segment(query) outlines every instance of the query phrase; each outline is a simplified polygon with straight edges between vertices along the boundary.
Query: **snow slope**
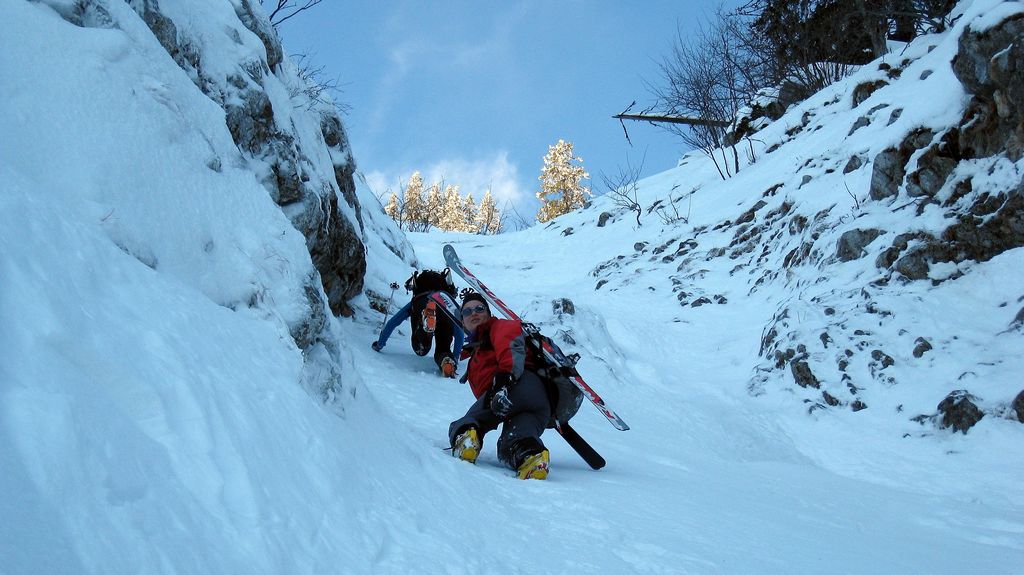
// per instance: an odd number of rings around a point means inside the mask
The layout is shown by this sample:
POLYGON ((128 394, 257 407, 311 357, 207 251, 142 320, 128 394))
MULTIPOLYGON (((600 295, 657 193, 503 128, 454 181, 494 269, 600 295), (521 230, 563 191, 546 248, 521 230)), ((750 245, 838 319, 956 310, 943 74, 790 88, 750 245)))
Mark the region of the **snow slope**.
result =
MULTIPOLYGON (((798 139, 777 150, 787 160, 760 161, 725 183, 698 157, 640 184, 645 206, 677 190, 702 189, 688 198, 690 223, 661 226, 650 214, 636 230, 626 214, 599 229, 595 222, 609 199, 545 228, 487 238, 454 234, 410 234, 422 267, 440 267, 442 244, 453 242, 465 262, 511 306, 582 356, 580 370, 633 429, 619 433, 586 404, 573 423, 610 463, 593 472, 553 433, 544 437, 552 451, 552 472, 547 482, 519 482, 497 463, 491 437, 476 467, 455 460, 445 451, 447 426, 472 402, 468 387, 435 375, 431 361, 412 354, 404 325, 380 355, 369 348, 383 317, 358 300, 356 317, 330 326, 344 345, 336 359, 347 377, 337 399, 324 405, 303 383, 309 365, 290 337, 289 321, 306 303, 301 287, 312 266, 302 237, 241 162, 225 161, 218 172, 209 167, 210 157, 238 158, 220 111, 200 94, 143 28, 87 29, 72 27, 41 3, 1 0, 6 16, 0 43, 0 435, 0 573, 596 573, 1017 573, 1024 560, 1022 425, 987 417, 966 435, 925 429, 888 409, 880 388, 867 410, 805 410, 801 390, 777 384, 751 394, 764 360, 758 353, 764 328, 796 291, 784 280, 768 280, 751 293, 752 275, 728 272, 737 264, 725 255, 679 273, 676 262, 651 261, 653 247, 740 214, 781 176, 797 178, 798 139), (687 281, 687 290, 726 297, 728 304, 681 307, 674 280, 687 281), (562 296, 574 300, 576 314, 556 316, 549 302, 562 296), (612 259, 621 263, 603 276, 593 270, 612 259)), ((1009 358, 1020 339, 990 337, 997 325, 967 296, 988 290, 1000 298, 1021 280, 1019 249, 977 266, 963 279, 941 285, 942 311, 957 310, 976 338, 971 349, 1009 358)), ((374 240, 367 286, 380 294, 412 271, 374 240)), ((954 322, 914 299, 913 287, 891 307, 926 322, 954 322)), ((934 405, 935 386, 920 382, 893 388, 900 401, 934 405)), ((701 253, 729 243, 731 230, 697 237, 701 253)), ((954 357, 941 358, 931 368, 935 373, 963 367, 954 357)), ((867 272, 866 266, 834 277, 835 285, 867 272)), ((810 194, 807 211, 832 201, 810 194)), ((842 139, 825 127, 815 137, 842 139)), ((1020 374, 1017 363, 993 371, 1020 374)))
POLYGON ((947 434, 920 440, 866 428, 864 419, 811 420, 787 402, 751 398, 744 383, 755 361, 760 328, 749 319, 764 314, 759 300, 740 301, 709 310, 707 317, 671 322, 679 305, 645 289, 604 294, 580 280, 597 250, 609 248, 607 234, 555 240, 541 229, 518 233, 510 250, 509 237, 483 238, 446 234, 411 234, 421 259, 441 266, 441 246, 451 241, 469 267, 511 306, 552 333, 569 332, 578 345, 564 346, 585 356, 578 367, 608 402, 633 428, 627 432, 615 431, 595 410, 585 404, 573 424, 610 462, 604 470, 593 472, 552 432, 544 437, 552 452, 552 474, 544 485, 516 483, 497 461, 491 437, 477 466, 446 460, 444 430, 472 401, 468 388, 435 375, 431 360, 413 355, 403 334, 396 334, 381 355, 356 349, 360 369, 384 411, 416 441, 435 449, 412 474, 464 491, 464 495, 432 511, 473 532, 462 558, 438 571, 515 573, 536 571, 656 573, 879 573, 1014 572, 1024 550, 1019 519, 1020 430, 1008 423, 973 437, 947 434), (549 303, 554 297, 570 297, 578 309, 574 316, 554 316, 549 303), (484 516, 463 517, 465 498, 484 516), (560 257, 550 253, 552 245, 561 247, 560 257))

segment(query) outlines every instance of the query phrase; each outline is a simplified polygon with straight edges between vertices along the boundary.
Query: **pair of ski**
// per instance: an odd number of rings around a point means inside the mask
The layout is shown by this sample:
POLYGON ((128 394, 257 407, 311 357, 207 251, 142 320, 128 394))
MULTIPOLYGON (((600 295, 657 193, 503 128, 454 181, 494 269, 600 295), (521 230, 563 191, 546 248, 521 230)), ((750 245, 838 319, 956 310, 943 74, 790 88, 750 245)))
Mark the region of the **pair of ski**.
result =
MULTIPOLYGON (((548 361, 558 366, 560 370, 607 419, 613 426, 620 430, 629 430, 628 426, 616 413, 606 406, 603 400, 582 378, 575 369, 574 365, 559 349, 543 338, 529 338, 538 346, 540 351, 548 361)), ((469 270, 461 261, 453 246, 445 244, 443 251, 447 266, 458 274, 477 292, 487 299, 489 303, 508 319, 522 321, 520 317, 514 312, 469 270)), ((601 469, 607 462, 566 422, 556 421, 556 429, 571 447, 594 469, 601 469)), ((449 296, 442 292, 434 292, 433 299, 457 322, 461 321, 461 310, 449 296)), ((523 330, 529 334, 539 333, 539 328, 523 321, 523 330)))

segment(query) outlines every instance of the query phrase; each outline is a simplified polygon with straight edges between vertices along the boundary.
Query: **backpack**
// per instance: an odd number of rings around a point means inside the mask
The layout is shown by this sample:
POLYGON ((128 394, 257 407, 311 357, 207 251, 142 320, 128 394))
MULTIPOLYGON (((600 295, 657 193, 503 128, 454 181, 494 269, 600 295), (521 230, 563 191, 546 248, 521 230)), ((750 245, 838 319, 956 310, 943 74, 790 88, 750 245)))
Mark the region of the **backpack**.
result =
POLYGON ((566 356, 552 339, 537 332, 527 334, 528 341, 536 371, 544 383, 552 409, 552 413, 547 424, 547 428, 555 428, 556 422, 568 422, 577 412, 584 398, 582 391, 567 377, 578 374, 575 365, 578 355, 566 356), (549 344, 555 352, 554 356, 564 358, 567 365, 560 365, 548 359, 541 350, 544 343, 549 344))
POLYGON ((440 272, 428 269, 421 272, 414 272, 412 276, 408 279, 405 285, 407 290, 413 292, 414 296, 436 291, 443 291, 455 297, 457 292, 449 268, 445 268, 440 272))

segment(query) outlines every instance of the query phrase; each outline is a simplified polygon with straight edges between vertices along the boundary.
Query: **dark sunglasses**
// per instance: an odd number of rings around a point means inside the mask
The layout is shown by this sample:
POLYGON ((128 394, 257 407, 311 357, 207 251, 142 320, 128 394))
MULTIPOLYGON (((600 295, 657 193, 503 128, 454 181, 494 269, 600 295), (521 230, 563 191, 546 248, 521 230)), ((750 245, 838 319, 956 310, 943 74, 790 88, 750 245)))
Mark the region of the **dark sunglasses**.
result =
POLYGON ((483 313, 488 309, 482 305, 478 305, 474 307, 467 307, 462 309, 461 313, 464 318, 467 318, 472 315, 476 313, 483 313))

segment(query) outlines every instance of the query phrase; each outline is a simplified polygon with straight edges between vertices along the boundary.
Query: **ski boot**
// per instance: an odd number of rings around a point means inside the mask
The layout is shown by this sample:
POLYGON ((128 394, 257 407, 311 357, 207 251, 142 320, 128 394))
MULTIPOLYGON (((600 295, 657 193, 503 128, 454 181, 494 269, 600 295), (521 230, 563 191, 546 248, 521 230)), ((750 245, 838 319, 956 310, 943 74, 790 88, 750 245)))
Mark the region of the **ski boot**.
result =
POLYGON ((475 428, 469 428, 458 436, 453 444, 452 451, 453 456, 471 463, 475 463, 480 451, 482 445, 475 428))
POLYGON ((444 357, 440 365, 440 369, 444 377, 449 378, 454 378, 456 374, 456 365, 455 360, 449 357, 444 357))
POLYGON ((543 480, 547 477, 549 470, 549 451, 545 449, 539 453, 528 456, 518 467, 517 475, 519 479, 532 479, 543 480))
POLYGON ((435 332, 437 321, 437 309, 436 311, 437 304, 433 301, 428 301, 422 313, 422 328, 424 332, 431 334, 435 332))

